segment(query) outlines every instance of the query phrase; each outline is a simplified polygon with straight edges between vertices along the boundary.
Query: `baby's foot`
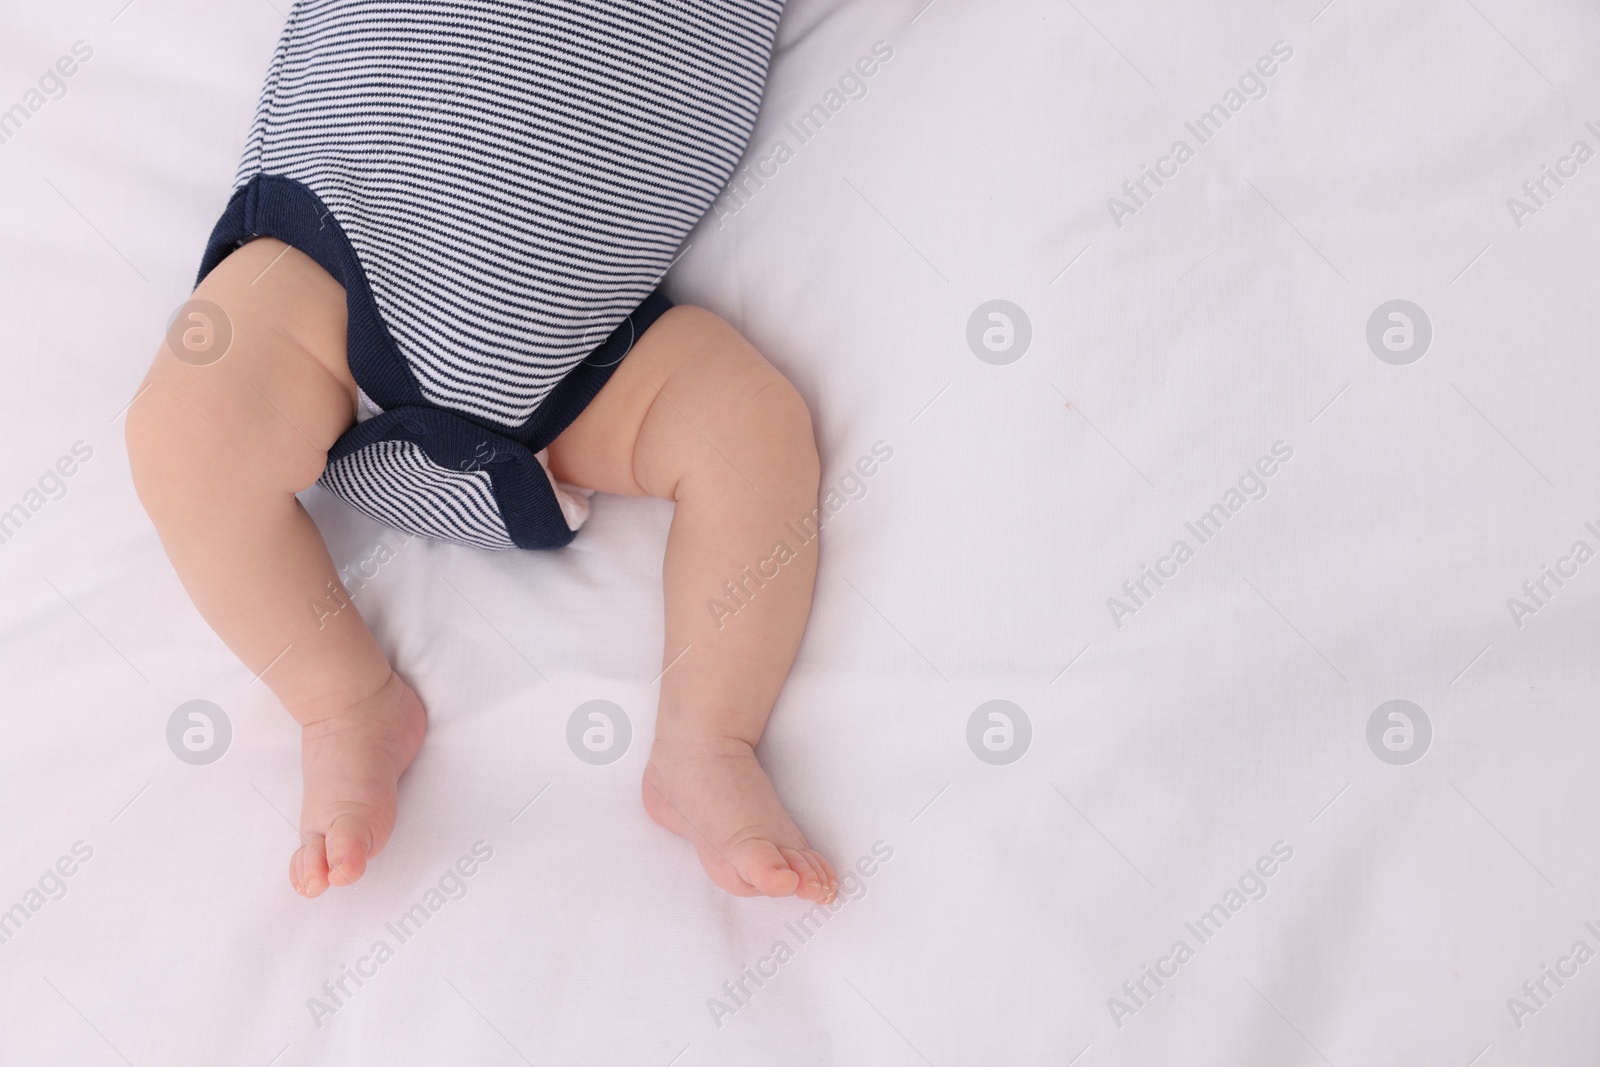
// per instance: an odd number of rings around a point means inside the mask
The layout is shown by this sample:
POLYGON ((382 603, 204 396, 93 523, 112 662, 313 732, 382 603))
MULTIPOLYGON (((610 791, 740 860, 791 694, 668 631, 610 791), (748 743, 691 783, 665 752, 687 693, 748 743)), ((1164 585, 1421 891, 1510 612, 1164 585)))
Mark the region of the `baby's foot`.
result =
POLYGON ((302 726, 302 765, 304 784, 300 829, 303 843, 291 858, 290 876, 297 893, 314 898, 332 885, 347 886, 361 877, 369 859, 377 855, 387 843, 396 819, 398 779, 415 758, 426 729, 426 713, 416 693, 393 673, 378 693, 324 719, 302 726))
POLYGON ((641 787, 646 811, 658 824, 692 841, 703 866, 716 885, 735 895, 796 896, 825 903, 836 896, 838 879, 829 862, 806 844, 804 837, 783 808, 749 744, 739 739, 707 735, 679 734, 671 738, 656 738, 641 787))

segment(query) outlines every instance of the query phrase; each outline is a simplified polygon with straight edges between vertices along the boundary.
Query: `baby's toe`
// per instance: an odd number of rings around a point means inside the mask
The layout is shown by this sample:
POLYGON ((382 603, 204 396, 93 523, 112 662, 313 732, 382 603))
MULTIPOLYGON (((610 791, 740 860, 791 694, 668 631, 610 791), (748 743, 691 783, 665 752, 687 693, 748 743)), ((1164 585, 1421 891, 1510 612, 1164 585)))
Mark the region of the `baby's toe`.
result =
POLYGON ((305 839, 304 843, 291 857, 290 872, 291 882, 297 893, 309 898, 318 896, 328 888, 329 884, 324 839, 320 834, 305 839))
POLYGON ((363 875, 371 849, 372 836, 370 827, 365 820, 353 815, 346 815, 336 818, 325 835, 326 879, 329 884, 337 886, 349 886, 363 875))
POLYGON ((828 899, 830 891, 829 883, 808 850, 792 849, 779 850, 788 865, 798 876, 798 884, 794 893, 802 899, 824 902, 828 899))
POLYGON ((741 877, 764 896, 779 897, 793 895, 801 883, 801 874, 792 868, 782 852, 772 843, 762 840, 750 840, 738 846, 730 857, 741 877))
POLYGON ((814 850, 808 849, 804 852, 817 869, 827 887, 830 898, 837 895, 839 881, 837 873, 825 856, 814 850))

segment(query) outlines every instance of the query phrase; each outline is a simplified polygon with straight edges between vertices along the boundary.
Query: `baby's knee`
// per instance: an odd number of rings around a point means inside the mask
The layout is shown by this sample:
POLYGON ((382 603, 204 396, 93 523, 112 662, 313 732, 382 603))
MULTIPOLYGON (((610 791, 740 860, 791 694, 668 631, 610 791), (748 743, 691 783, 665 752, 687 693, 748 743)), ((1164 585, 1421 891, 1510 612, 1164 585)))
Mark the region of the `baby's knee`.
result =
POLYGON ((815 489, 820 479, 820 467, 810 410, 795 386, 735 333, 726 349, 711 354, 692 376, 704 393, 696 407, 705 414, 705 421, 694 433, 717 446, 693 450, 705 470, 718 472, 744 490, 751 484, 765 488, 782 489, 786 495, 815 489))
POLYGON ((165 514, 190 510, 197 506, 215 506, 246 493, 300 491, 318 479, 325 464, 325 454, 317 453, 302 441, 289 441, 261 412, 267 406, 246 376, 213 367, 172 367, 169 354, 161 353, 125 415, 124 436, 134 488, 146 510, 158 523, 165 514))
POLYGON ((217 463, 227 447, 225 436, 199 411, 150 376, 141 387, 125 416, 124 435, 133 486, 147 512, 159 523, 167 514, 190 505, 195 498, 203 495, 206 484, 217 480, 217 463))
POLYGON ((734 433, 754 433, 783 445, 797 455, 816 454, 810 410, 796 387, 731 325, 709 311, 697 308, 683 308, 700 316, 696 323, 701 339, 683 376, 696 381, 713 396, 711 407, 724 427, 734 433))
POLYGON ((634 480, 652 494, 677 498, 686 485, 745 493, 753 486, 780 490, 786 496, 814 490, 821 476, 810 411, 796 387, 730 325, 710 311, 689 305, 678 305, 663 317, 662 349, 672 361, 634 445, 634 480))
POLYGON ((787 478, 814 486, 820 481, 820 464, 810 410, 803 397, 790 381, 763 359, 760 369, 750 375, 755 381, 740 418, 745 433, 756 437, 755 446, 781 466, 787 478))

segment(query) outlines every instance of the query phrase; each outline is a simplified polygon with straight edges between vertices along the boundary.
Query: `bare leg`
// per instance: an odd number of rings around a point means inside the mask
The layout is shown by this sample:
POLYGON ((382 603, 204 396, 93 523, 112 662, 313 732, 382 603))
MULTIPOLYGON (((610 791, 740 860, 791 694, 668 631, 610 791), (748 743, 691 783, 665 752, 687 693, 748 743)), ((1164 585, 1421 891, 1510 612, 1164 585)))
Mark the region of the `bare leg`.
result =
POLYGON ((809 614, 816 567, 816 541, 796 534, 817 508, 819 470, 809 413, 795 389, 730 326, 702 308, 676 307, 665 314, 643 335, 597 398, 549 448, 551 468, 559 479, 605 492, 652 495, 676 501, 664 565, 666 639, 656 736, 642 788, 645 807, 657 822, 692 841, 710 877, 729 893, 831 899, 838 881, 829 863, 809 845, 781 805, 753 752, 793 661, 809 614), (750 579, 759 562, 771 577, 750 579), (728 582, 741 591, 732 599, 728 582))
POLYGON ((294 495, 321 476, 328 448, 354 420, 355 386, 345 363, 345 295, 338 283, 309 258, 274 239, 253 240, 221 263, 193 294, 223 307, 235 335, 226 356, 207 366, 190 365, 162 346, 127 416, 126 435, 135 487, 185 588, 204 618, 244 664, 270 687, 302 727, 304 788, 300 847, 291 858, 291 881, 309 897, 358 879, 394 828, 397 779, 415 756, 425 730, 425 714, 417 695, 396 675, 348 598, 316 527, 294 495))
MULTIPOLYGON (((128 414, 127 435, 135 485, 188 592, 219 637, 269 685, 302 726, 305 793, 291 880, 308 897, 357 879, 393 832, 396 782, 420 747, 426 718, 416 694, 395 674, 346 596, 319 533, 293 495, 320 476, 328 448, 353 421, 355 388, 344 359, 344 292, 315 262, 276 241, 261 238, 227 258, 194 293, 223 307, 236 335, 227 356, 210 366, 194 367, 162 349, 128 414)), ((654 819, 693 841, 711 878, 732 893, 831 898, 837 877, 785 813, 753 752, 796 651, 809 609, 816 548, 784 527, 814 513, 818 472, 808 413, 792 387, 725 323, 699 308, 669 311, 640 341, 599 396, 550 449, 551 466, 562 479, 608 492, 657 495, 678 501, 666 559, 667 647, 657 736, 642 792, 654 819), (771 558, 780 539, 792 546, 777 575, 756 587, 744 569, 771 558), (736 616, 708 610, 729 581, 744 589, 736 616)))

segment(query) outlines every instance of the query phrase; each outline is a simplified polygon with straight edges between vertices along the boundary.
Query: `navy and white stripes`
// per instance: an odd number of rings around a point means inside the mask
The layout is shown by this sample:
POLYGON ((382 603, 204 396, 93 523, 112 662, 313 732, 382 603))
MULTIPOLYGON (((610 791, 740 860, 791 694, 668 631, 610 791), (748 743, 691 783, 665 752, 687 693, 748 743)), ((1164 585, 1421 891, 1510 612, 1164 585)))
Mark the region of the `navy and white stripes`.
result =
POLYGON ((383 523, 418 534, 489 549, 507 549, 515 547, 503 526, 492 490, 490 475, 484 469, 452 470, 431 461, 416 443, 400 440, 383 440, 328 464, 321 482, 364 513, 383 523), (398 481, 405 491, 397 494, 391 491, 390 479, 398 481))
MULTIPOLYGON (((269 231, 306 250, 344 282, 352 300, 350 367, 363 392, 386 412, 402 404, 445 409, 487 429, 517 437, 561 383, 654 292, 686 236, 719 195, 741 157, 757 116, 782 0, 296 0, 274 58, 236 180, 236 201, 212 240, 226 245, 269 231)), ((360 470, 364 511, 389 482, 407 507, 448 497, 464 508, 484 480, 443 469, 413 449, 368 450, 371 454, 323 482, 343 496, 360 470)), ((483 532, 475 519, 422 533, 463 541, 525 544, 528 539, 483 532)))

